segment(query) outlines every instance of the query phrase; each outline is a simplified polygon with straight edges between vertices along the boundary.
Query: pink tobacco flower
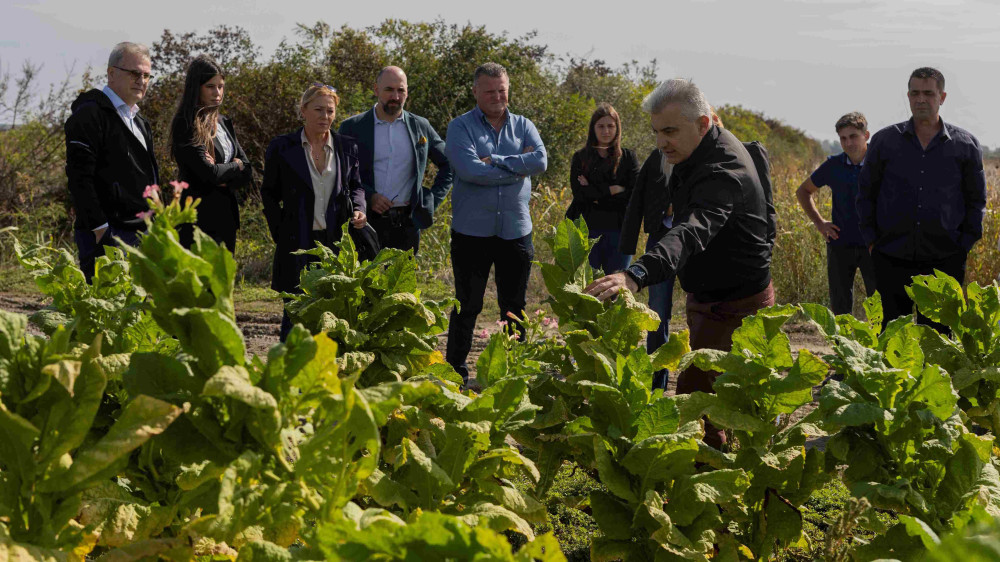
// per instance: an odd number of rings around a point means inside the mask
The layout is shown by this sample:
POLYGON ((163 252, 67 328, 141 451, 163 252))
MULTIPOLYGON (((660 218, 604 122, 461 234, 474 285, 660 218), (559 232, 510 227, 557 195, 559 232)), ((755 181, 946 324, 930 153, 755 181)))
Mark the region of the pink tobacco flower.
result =
POLYGON ((147 220, 151 218, 153 214, 153 210, 147 210, 149 211, 145 211, 136 213, 136 217, 139 218, 143 220, 147 220))
POLYGON ((540 308, 538 309, 536 309, 534 313, 535 315, 539 315, 543 314, 544 311, 540 308))
POLYGON ((499 320, 497 320, 496 323, 501 328, 506 326, 507 325, 507 321, 499 320))
POLYGON ((177 192, 185 190, 190 186, 187 182, 179 181, 171 181, 170 183, 177 192))
POLYGON ((484 330, 483 328, 479 334, 479 337, 485 339, 489 338, 489 333, 484 327, 484 330))
POLYGON ((542 320, 542 324, 545 326, 550 326, 552 323, 553 325, 553 320, 550 318, 546 317, 542 320))
POLYGON ((160 191, 159 186, 155 184, 150 184, 152 185, 147 185, 145 189, 142 194, 143 198, 152 198, 156 197, 156 194, 160 191))

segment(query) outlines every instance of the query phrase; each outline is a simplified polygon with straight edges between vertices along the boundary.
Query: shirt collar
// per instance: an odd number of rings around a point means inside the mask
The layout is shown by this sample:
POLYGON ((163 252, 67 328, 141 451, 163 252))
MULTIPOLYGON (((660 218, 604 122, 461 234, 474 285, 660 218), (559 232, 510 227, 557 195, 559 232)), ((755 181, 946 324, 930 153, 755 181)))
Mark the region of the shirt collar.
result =
MULTIPOLYGON (((333 151, 333 133, 331 132, 328 136, 325 145, 329 150, 333 151)), ((301 141, 303 145, 311 146, 303 128, 300 133, 301 141)))
POLYGON ((118 110, 124 107, 128 110, 129 116, 130 118, 134 118, 139 112, 139 108, 137 104, 136 105, 128 106, 125 101, 120 98, 110 87, 109 85, 106 85, 102 91, 110 100, 113 106, 118 110))
MULTIPOLYGON (((492 123, 490 123, 489 119, 477 104, 472 111, 476 114, 481 121, 486 124, 492 127, 492 123)), ((504 109, 504 124, 508 121, 511 115, 509 107, 504 109)))
POLYGON ((863 166, 863 165, 867 156, 867 152, 860 163, 856 164, 852 161, 847 153, 843 152, 842 154, 844 165, 858 167, 863 166))
MULTIPOLYGON (((939 116, 942 127, 938 134, 949 140, 953 140, 949 130, 950 128, 943 118, 939 116)), ((914 119, 912 117, 904 123, 903 134, 908 133, 912 135, 915 135, 914 119)))
POLYGON ((385 121, 379 118, 378 114, 376 109, 378 104, 376 103, 373 107, 372 111, 374 120, 376 125, 383 124, 392 124, 396 122, 404 122, 406 112, 401 109, 400 116, 396 120, 392 121, 385 121))

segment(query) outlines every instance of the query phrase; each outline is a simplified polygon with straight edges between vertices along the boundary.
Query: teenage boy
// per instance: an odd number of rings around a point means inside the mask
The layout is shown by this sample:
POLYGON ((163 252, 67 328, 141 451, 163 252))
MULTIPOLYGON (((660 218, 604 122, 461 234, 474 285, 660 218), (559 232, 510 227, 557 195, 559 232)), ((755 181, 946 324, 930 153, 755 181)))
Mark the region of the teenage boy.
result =
POLYGON ((876 289, 874 267, 860 228, 859 218, 855 202, 858 194, 859 177, 867 151, 867 145, 870 134, 867 128, 867 121, 863 113, 853 112, 841 117, 834 125, 844 152, 830 157, 813 172, 797 189, 796 196, 803 210, 827 242, 827 270, 831 307, 834 314, 851 314, 853 306, 853 288, 856 271, 860 269, 867 295, 872 295, 876 289), (832 193, 832 220, 828 221, 821 216, 813 200, 813 195, 823 186, 829 186, 832 193))

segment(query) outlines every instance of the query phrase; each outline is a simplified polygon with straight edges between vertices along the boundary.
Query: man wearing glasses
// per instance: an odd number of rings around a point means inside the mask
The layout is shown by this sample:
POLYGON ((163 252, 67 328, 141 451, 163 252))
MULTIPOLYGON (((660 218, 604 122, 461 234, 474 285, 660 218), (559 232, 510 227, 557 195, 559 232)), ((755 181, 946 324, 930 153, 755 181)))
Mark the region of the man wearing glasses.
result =
POLYGON ((147 121, 138 115, 138 103, 144 96, 151 78, 151 61, 148 48, 140 44, 124 42, 115 46, 110 55, 107 72, 108 84, 101 90, 93 89, 80 95, 72 104, 72 113, 65 125, 68 185, 76 214, 74 238, 79 251, 80 267, 89 283, 94 273, 95 259, 104 253, 103 246, 116 245, 118 240, 130 245, 138 244, 138 233, 145 229, 145 222, 136 215, 149 209, 142 194, 147 185, 158 183, 158 167, 155 159, 151 130, 147 121))

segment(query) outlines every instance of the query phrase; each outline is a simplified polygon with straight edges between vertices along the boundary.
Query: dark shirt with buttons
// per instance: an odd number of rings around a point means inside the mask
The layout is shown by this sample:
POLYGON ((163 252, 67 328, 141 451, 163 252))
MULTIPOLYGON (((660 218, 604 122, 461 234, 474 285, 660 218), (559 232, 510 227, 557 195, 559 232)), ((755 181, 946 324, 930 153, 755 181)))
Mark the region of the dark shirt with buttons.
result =
POLYGON ((892 257, 914 261, 927 261, 945 258, 970 250, 981 237, 986 198, 986 186, 981 147, 976 138, 965 130, 941 121, 943 127, 924 149, 921 145, 911 119, 882 129, 872 137, 860 175, 857 205, 862 234, 866 244, 874 244, 874 249, 892 257))
POLYGON ((865 247, 859 223, 856 202, 858 191, 858 179, 863 164, 854 164, 846 153, 841 153, 830 157, 813 172, 810 179, 816 187, 829 186, 832 194, 832 221, 839 229, 838 238, 829 240, 827 244, 840 246, 859 247, 865 247))

